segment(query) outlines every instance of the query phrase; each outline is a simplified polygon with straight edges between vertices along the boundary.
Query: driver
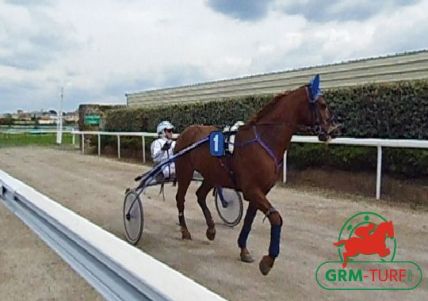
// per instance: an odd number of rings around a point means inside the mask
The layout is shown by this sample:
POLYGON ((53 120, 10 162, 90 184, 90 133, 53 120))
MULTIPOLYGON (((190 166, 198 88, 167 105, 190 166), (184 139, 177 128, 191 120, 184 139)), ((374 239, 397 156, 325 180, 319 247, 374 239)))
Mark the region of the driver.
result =
MULTIPOLYGON (((157 164, 170 158, 173 154, 173 150, 175 146, 175 141, 172 140, 174 126, 168 121, 163 121, 158 124, 157 129, 158 138, 152 142, 151 147, 151 155, 154 163, 157 164)), ((166 178, 175 178, 175 164, 172 162, 163 168, 161 173, 156 177, 157 182, 162 182, 166 178)))

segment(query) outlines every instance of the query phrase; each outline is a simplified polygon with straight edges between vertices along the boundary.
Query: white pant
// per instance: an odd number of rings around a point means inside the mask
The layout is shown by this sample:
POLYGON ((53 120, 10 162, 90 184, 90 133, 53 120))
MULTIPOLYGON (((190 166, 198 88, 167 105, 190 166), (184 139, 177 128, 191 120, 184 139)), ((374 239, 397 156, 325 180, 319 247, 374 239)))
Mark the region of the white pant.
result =
POLYGON ((163 174, 165 178, 174 178, 175 176, 175 165, 174 163, 170 163, 162 169, 163 174))

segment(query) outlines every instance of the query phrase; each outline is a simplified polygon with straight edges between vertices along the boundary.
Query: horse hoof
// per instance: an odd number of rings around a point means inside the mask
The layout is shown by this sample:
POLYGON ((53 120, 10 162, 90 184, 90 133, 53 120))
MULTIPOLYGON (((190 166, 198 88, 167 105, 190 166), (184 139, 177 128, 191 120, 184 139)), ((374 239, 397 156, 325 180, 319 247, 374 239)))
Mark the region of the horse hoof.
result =
POLYGON ((208 228, 206 232, 206 235, 209 240, 213 241, 215 238, 216 232, 215 228, 208 228))
POLYGON ((186 231, 182 231, 182 239, 185 240, 190 240, 192 239, 191 236, 190 232, 186 231))
POLYGON ((248 251, 241 251, 240 256, 241 261, 243 262, 250 263, 254 262, 254 259, 248 251))
POLYGON ((261 273, 266 276, 270 271, 273 266, 274 262, 274 260, 272 257, 268 256, 264 256, 260 262, 259 264, 259 268, 261 273))

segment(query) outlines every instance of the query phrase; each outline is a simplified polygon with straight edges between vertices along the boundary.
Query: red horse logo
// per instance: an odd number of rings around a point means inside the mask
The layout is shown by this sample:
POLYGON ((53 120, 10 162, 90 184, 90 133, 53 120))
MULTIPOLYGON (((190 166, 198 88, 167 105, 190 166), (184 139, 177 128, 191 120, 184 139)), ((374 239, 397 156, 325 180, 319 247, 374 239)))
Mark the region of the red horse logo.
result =
POLYGON ((394 238, 394 230, 392 221, 380 223, 376 228, 375 224, 371 223, 365 226, 358 227, 355 231, 357 237, 353 237, 333 243, 337 247, 344 245, 343 260, 342 267, 345 268, 348 262, 348 258, 362 254, 368 255, 377 254, 381 257, 389 256, 390 252, 390 249, 386 247, 385 241, 386 237, 394 238))

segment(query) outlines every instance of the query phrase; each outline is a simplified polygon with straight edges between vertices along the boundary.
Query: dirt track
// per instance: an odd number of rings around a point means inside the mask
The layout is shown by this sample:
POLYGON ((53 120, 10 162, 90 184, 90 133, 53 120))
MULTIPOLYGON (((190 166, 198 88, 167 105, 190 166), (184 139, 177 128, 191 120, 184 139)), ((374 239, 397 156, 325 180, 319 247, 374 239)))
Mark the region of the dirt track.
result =
MULTIPOLYGON (((254 264, 241 263, 238 259, 239 252, 236 245, 239 228, 231 229, 221 225, 212 200, 208 202, 217 222, 217 234, 215 242, 209 242, 205 236, 206 228, 202 214, 194 196, 196 186, 192 185, 186 204, 187 223, 193 237, 193 241, 182 241, 176 221, 175 187, 166 187, 166 202, 162 201, 155 188, 148 192, 148 197, 144 198, 145 226, 143 238, 138 247, 214 291, 231 300, 428 300, 428 283, 425 275, 421 285, 415 291, 326 291, 319 288, 314 278, 315 270, 320 263, 327 260, 337 260, 337 254, 332 244, 337 238, 339 229, 348 217, 359 211, 373 211, 393 220, 398 246, 396 260, 413 260, 421 266, 424 274, 428 274, 428 213, 415 211, 386 204, 375 204, 374 200, 359 203, 349 199, 329 199, 315 194, 281 188, 274 188, 268 197, 284 217, 281 254, 270 274, 264 278, 258 271, 258 260, 266 253, 269 235, 269 222, 262 223, 262 216, 258 215, 249 238, 249 247, 256 259, 254 264)), ((5 148, 0 150, 0 168, 30 185, 62 204, 123 239, 122 210, 122 201, 125 188, 133 185, 132 178, 145 168, 141 166, 107 159, 81 155, 77 152, 61 151, 44 148, 5 148)), ((3 244, 17 222, 11 219, 5 224, 2 219, 0 232, 3 244)), ((14 283, 20 290, 25 290, 34 278, 22 277, 14 283)), ((79 294, 84 299, 94 299, 94 292, 83 284, 79 294)), ((9 263, 10 274, 18 275, 20 267, 9 263)), ((0 296, 10 296, 3 291, 8 288, 0 283, 0 296)), ((0 252, 0 263, 9 258, 7 254, 0 252)), ((72 285, 60 278, 58 285, 72 285)), ((34 240, 30 239, 22 244, 34 244, 34 240)), ((31 250, 25 249, 28 254, 23 256, 31 256, 31 250)), ((58 297, 58 293, 52 293, 52 297, 58 297)), ((5 252, 12 252, 7 247, 5 252)), ((46 271, 42 266, 40 272, 46 271)))
POLYGON ((68 265, 47 246, 11 212, 0 202, 0 300, 4 301, 11 300, 102 300, 95 290, 83 279, 76 274, 68 265))

